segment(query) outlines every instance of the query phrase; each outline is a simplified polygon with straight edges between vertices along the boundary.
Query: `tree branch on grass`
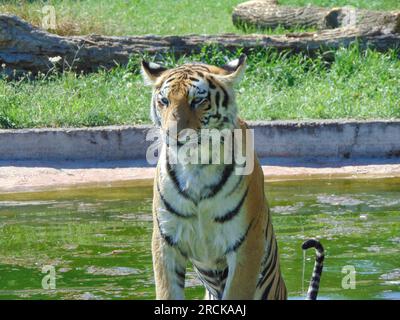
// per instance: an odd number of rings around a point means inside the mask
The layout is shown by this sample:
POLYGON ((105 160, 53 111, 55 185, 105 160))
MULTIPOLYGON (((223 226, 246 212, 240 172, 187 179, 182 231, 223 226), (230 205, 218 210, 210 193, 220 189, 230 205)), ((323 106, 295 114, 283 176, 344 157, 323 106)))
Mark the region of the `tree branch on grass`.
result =
POLYGON ((303 28, 315 28, 319 30, 349 27, 384 27, 386 32, 395 33, 400 33, 400 12, 374 11, 349 7, 327 8, 314 6, 298 7, 278 5, 277 1, 254 0, 239 4, 234 10, 232 16, 233 23, 239 28, 247 27, 251 27, 259 29, 275 29, 278 27, 283 27, 287 29, 302 27, 303 28))
POLYGON ((17 17, 12 15, 0 15, 0 66, 5 66, 2 71, 12 77, 27 73, 37 74, 39 72, 46 73, 53 68, 57 67, 61 70, 63 66, 78 72, 92 72, 102 68, 109 69, 118 65, 126 65, 133 54, 146 54, 157 55, 174 52, 178 56, 200 52, 205 45, 215 45, 225 50, 234 51, 240 49, 246 53, 258 48, 273 48, 279 51, 303 52, 311 55, 321 50, 330 50, 349 45, 357 40, 362 48, 369 46, 381 51, 400 47, 400 34, 389 33, 387 28, 378 26, 373 28, 362 27, 341 28, 310 33, 300 33, 275 36, 256 34, 242 35, 234 34, 212 35, 160 36, 151 35, 141 36, 117 37, 94 35, 65 37, 52 34, 33 26, 17 17))

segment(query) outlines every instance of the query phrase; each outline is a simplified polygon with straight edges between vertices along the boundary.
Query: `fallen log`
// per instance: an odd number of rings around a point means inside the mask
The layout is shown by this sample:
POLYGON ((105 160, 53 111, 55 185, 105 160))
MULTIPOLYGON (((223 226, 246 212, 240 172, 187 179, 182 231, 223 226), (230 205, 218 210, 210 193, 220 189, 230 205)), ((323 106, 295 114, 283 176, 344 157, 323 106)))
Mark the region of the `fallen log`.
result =
POLYGON ((306 28, 315 28, 319 30, 349 27, 368 26, 372 27, 383 26, 389 31, 393 33, 400 33, 400 12, 372 11, 350 7, 328 8, 313 6, 300 7, 284 6, 279 5, 275 2, 257 0, 242 3, 235 7, 232 16, 233 23, 239 28, 251 26, 260 29, 274 29, 280 26, 288 29, 301 27, 306 28))
POLYGON ((63 37, 52 34, 33 26, 17 17, 8 15, 0 15, 0 70, 11 77, 15 77, 30 72, 35 75, 39 72, 46 73, 55 66, 61 69, 66 67, 78 72, 92 72, 102 68, 109 69, 117 65, 126 65, 133 54, 147 53, 154 55, 173 52, 177 56, 199 52, 206 45, 215 45, 225 50, 234 51, 241 49, 246 53, 259 48, 273 48, 279 51, 303 52, 311 55, 321 50, 329 50, 349 45, 357 40, 362 48, 369 46, 381 51, 400 47, 400 34, 389 33, 380 27, 374 28, 348 28, 328 30, 312 33, 305 33, 271 36, 259 34, 243 35, 234 34, 212 35, 158 36, 153 35, 124 37, 109 37, 97 35, 63 37))

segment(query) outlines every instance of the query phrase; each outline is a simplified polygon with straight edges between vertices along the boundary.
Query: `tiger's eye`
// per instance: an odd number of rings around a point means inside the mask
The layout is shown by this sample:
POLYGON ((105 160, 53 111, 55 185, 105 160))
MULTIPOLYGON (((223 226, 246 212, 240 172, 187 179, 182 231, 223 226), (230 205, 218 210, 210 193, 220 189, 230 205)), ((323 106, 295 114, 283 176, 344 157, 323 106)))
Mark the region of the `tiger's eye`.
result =
POLYGON ((204 103, 206 99, 204 98, 197 98, 193 99, 191 103, 192 107, 194 107, 203 103, 203 101, 204 103))
POLYGON ((161 104, 165 105, 163 106, 168 106, 169 102, 170 101, 166 98, 164 97, 160 99, 161 104))

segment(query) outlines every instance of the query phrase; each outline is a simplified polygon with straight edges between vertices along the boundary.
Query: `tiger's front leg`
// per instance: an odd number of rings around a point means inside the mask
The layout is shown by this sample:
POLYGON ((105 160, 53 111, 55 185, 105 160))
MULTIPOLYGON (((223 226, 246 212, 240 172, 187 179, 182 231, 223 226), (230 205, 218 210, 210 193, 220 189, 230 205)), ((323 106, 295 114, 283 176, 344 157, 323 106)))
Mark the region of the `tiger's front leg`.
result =
POLYGON ((187 261, 185 257, 183 257, 179 250, 167 243, 165 239, 161 237, 158 227, 156 225, 153 230, 152 247, 153 265, 155 278, 156 294, 156 299, 161 300, 180 300, 184 299, 184 290, 186 266, 187 261))
POLYGON ((263 233, 263 224, 254 220, 248 232, 248 236, 236 251, 230 253, 227 257, 229 271, 226 286, 223 295, 223 300, 250 300, 254 299, 262 259, 265 248, 265 242, 261 241, 263 233))

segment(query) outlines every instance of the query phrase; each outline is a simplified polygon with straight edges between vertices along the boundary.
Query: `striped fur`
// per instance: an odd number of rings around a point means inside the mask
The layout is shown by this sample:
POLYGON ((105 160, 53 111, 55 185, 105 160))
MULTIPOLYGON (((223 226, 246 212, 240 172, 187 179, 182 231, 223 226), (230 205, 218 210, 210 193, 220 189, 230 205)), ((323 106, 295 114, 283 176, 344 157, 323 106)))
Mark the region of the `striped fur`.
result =
POLYGON ((318 240, 314 239, 309 239, 302 244, 302 250, 306 250, 310 248, 315 248, 316 252, 316 256, 314 268, 309 287, 307 294, 307 300, 316 300, 318 293, 320 281, 322 273, 324 257, 324 248, 318 240))
POLYGON ((145 81, 153 86, 153 93, 151 105, 151 114, 154 124, 167 135, 160 154, 154 186, 153 210, 154 222, 152 248, 157 299, 184 299, 184 282, 186 266, 191 261, 199 278, 206 288, 206 299, 287 299, 287 294, 285 284, 281 275, 278 250, 269 210, 264 193, 264 175, 253 149, 254 170, 249 174, 244 176, 235 174, 238 164, 188 164, 174 163, 167 151, 171 139, 178 140, 180 133, 187 129, 199 130, 204 129, 240 129, 244 132, 247 128, 246 124, 238 118, 233 85, 238 82, 244 71, 246 56, 241 57, 223 67, 218 67, 202 64, 188 64, 168 70, 158 65, 143 62, 142 71, 145 81), (177 122, 178 136, 172 136, 171 124, 177 122))

